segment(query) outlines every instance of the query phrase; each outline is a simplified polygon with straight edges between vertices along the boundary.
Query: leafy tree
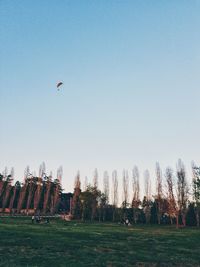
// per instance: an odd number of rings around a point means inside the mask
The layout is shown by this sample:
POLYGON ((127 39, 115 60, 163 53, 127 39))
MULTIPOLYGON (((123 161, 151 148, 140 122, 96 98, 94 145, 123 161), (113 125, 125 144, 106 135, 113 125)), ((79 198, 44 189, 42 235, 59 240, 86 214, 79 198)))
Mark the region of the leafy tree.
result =
POLYGON ((200 167, 197 167, 193 165, 192 167, 193 171, 193 196, 194 200, 195 210, 197 225, 199 228, 200 224, 200 167))
POLYGON ((98 202, 98 206, 99 220, 100 222, 101 220, 105 221, 105 217, 106 215, 105 213, 107 205, 107 195, 106 197, 105 193, 101 193, 99 190, 98 202))
POLYGON ((82 204, 82 220, 84 220, 86 218, 90 219, 92 221, 94 220, 97 214, 98 200, 100 199, 101 195, 100 189, 99 191, 96 187, 90 185, 89 184, 86 190, 87 191, 81 192, 80 196, 80 200, 82 204))
POLYGON ((195 204, 196 203, 192 202, 190 203, 189 203, 187 212, 186 217, 186 225, 191 226, 197 226, 197 222, 196 211, 195 204))
POLYGON ((77 176, 76 174, 75 181, 74 192, 72 202, 72 214, 74 218, 79 219, 81 218, 81 201, 80 197, 81 193, 81 189, 80 174, 78 170, 77 176))

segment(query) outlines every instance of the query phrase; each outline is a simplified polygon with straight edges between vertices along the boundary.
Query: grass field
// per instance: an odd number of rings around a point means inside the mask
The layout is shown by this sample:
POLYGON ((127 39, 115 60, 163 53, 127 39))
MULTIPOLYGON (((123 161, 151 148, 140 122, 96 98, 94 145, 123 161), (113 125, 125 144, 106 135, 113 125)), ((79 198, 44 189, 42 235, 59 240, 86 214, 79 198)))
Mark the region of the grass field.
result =
POLYGON ((32 225, 30 219, 12 219, 0 218, 0 266, 77 266, 160 266, 200 266, 200 231, 196 228, 177 229, 169 226, 149 226, 143 225, 127 227, 116 224, 65 222, 58 219, 51 221, 49 225, 43 224, 36 224, 32 225))

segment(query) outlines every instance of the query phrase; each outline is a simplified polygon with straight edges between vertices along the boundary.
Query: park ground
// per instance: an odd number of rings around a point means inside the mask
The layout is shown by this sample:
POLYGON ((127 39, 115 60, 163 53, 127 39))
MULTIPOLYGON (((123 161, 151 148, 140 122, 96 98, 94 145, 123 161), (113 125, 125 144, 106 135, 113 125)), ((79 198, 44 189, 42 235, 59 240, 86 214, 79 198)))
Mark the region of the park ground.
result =
POLYGON ((30 218, 0 218, 0 266, 25 266, 29 267, 58 266, 106 266, 110 267, 115 266, 200 266, 200 228, 192 227, 177 229, 173 226, 142 225, 132 226, 127 226, 111 223, 84 223, 72 221, 66 222, 59 219, 50 220, 50 224, 41 223, 39 224, 32 224, 30 218))

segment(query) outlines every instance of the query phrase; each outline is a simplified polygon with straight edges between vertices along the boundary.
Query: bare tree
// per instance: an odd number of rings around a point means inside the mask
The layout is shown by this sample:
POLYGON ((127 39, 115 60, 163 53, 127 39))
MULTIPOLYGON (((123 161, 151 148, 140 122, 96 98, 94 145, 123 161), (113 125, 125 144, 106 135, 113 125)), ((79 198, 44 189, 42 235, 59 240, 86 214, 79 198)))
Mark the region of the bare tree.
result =
POLYGON ((30 173, 30 167, 27 165, 24 171, 24 180, 25 180, 29 177, 30 173))
POLYGON ((128 205, 128 199, 129 195, 128 192, 129 184, 129 180, 128 171, 123 170, 123 182, 122 180, 123 188, 123 202, 122 206, 126 209, 128 205))
POLYGON ((128 199, 129 195, 128 192, 129 184, 129 180, 128 171, 123 170, 122 177, 122 190, 123 188, 122 195, 122 215, 124 220, 126 219, 127 215, 127 208, 129 204, 128 203, 128 199))
POLYGON ((48 176, 50 177, 46 177, 46 178, 43 182, 43 186, 45 187, 44 194, 43 209, 44 213, 46 213, 50 211, 52 209, 51 204, 52 204, 51 201, 52 188, 53 186, 52 180, 52 176, 48 176))
POLYGON ((44 162, 42 162, 39 168, 39 177, 43 178, 44 174, 45 176, 46 171, 46 167, 44 162))
POLYGON ((148 170, 147 169, 144 173, 145 183, 145 195, 147 199, 147 200, 151 200, 151 185, 150 174, 148 170))
POLYGON ((53 192, 51 196, 51 210, 50 210, 53 214, 58 210, 58 206, 59 204, 62 191, 61 183, 63 172, 62 166, 60 166, 57 171, 57 179, 54 180, 53 185, 53 190, 52 190, 53 192))
POLYGON ((98 188, 98 174, 97 167, 94 171, 93 184, 94 187, 97 188, 98 188))
POLYGON ((25 208, 25 203, 26 205, 25 200, 28 190, 28 185, 27 178, 24 182, 22 187, 21 188, 18 201, 17 210, 18 213, 23 209, 25 208))
POLYGON ((60 183, 62 182, 63 173, 63 169, 61 165, 57 170, 57 178, 60 183))
POLYGON ((36 190, 36 186, 37 178, 32 176, 30 176, 30 177, 26 179, 26 182, 28 187, 27 191, 28 189, 28 196, 26 204, 26 209, 28 214, 30 207, 31 209, 31 204, 36 190))
POLYGON ((8 172, 6 167, 4 173, 5 178, 4 183, 4 191, 3 189, 4 194, 2 196, 2 208, 4 209, 8 207, 9 205, 12 189, 12 176, 10 173, 8 176, 8 172))
POLYGON ((6 166, 3 172, 4 179, 7 179, 8 173, 8 168, 6 166))
POLYGON ((1 197, 4 183, 4 178, 3 173, 1 174, 0 172, 0 203, 1 201, 1 197))
POLYGON ((86 191, 88 186, 88 177, 86 175, 85 177, 83 190, 86 191))
POLYGON ((182 220, 183 226, 186 226, 186 216, 188 204, 188 196, 189 190, 188 185, 186 180, 186 176, 185 167, 181 159, 179 159, 177 166, 177 200, 179 212, 181 216, 182 220))
POLYGON ((115 169, 112 173, 112 185, 113 189, 112 196, 113 214, 113 221, 115 220, 116 206, 117 208, 118 202, 118 181, 117 172, 115 169))
MULTIPOLYGON (((36 188, 34 198, 34 208, 35 212, 39 212, 43 207, 44 203, 42 203, 42 196, 44 192, 44 188, 48 191, 50 191, 51 190, 46 188, 48 182, 48 187, 51 187, 51 183, 46 175, 46 167, 44 162, 42 162, 39 167, 39 177, 37 177, 34 175, 36 182, 36 188), (45 181, 42 179, 45 178, 45 181)), ((45 197, 45 210, 47 210, 47 202, 48 204, 47 198, 47 194, 45 197)), ((49 205, 49 210, 50 208, 50 203, 49 205)))
POLYGON ((176 201, 174 193, 175 188, 174 187, 173 170, 169 167, 168 167, 165 172, 166 181, 167 187, 167 192, 168 210, 168 216, 169 214, 171 224, 173 224, 173 218, 176 218, 177 225, 178 227, 178 212, 177 208, 176 201))
POLYGON ((103 191, 105 195, 107 204, 109 203, 109 176, 107 171, 104 172, 103 181, 103 191))
POLYGON ((21 185, 19 181, 17 181, 13 187, 13 190, 9 205, 10 210, 12 211, 12 209, 16 208, 17 204, 17 200, 18 198, 17 196, 20 191, 21 185))
POLYGON ((17 206, 17 210, 18 214, 21 210, 22 208, 23 210, 26 206, 25 199, 26 201, 26 196, 28 193, 28 188, 29 190, 28 183, 29 177, 31 176, 30 172, 30 168, 28 165, 25 169, 24 174, 24 181, 21 187, 19 192, 19 196, 17 206))
POLYGON ((151 212, 151 202, 152 204, 151 197, 151 186, 150 175, 148 170, 147 169, 144 173, 145 192, 145 197, 144 195, 143 203, 142 203, 145 215, 146 221, 148 223, 150 222, 151 212))
POLYGON ((156 194, 155 198, 157 211, 158 224, 160 224, 162 215, 163 214, 164 202, 163 196, 162 179, 162 172, 159 164, 157 161, 156 166, 156 194))
MULTIPOLYGON (((41 177, 37 177, 36 180, 36 189, 34 197, 34 209, 35 211, 39 211, 40 209, 40 205, 42 197, 43 187, 43 181, 41 177)), ((23 189, 22 190, 23 192, 23 189)))
POLYGON ((8 177, 8 168, 6 166, 5 168, 1 175, 0 184, 0 205, 4 205, 2 204, 4 200, 3 199, 5 195, 8 182, 8 178, 10 179, 10 177, 8 177))
POLYGON ((138 219, 139 213, 139 206, 141 202, 140 199, 139 194, 140 194, 139 177, 139 171, 137 166, 134 166, 133 170, 132 171, 132 183, 133 197, 132 201, 133 215, 133 219, 136 224, 138 219))
POLYGON ((106 209, 108 205, 109 201, 109 176, 107 171, 104 171, 103 180, 103 194, 101 194, 101 207, 103 215, 103 221, 105 221, 106 213, 106 209))
POLYGON ((81 185, 80 177, 80 173, 78 170, 76 177, 75 175, 74 186, 75 190, 76 188, 79 189, 80 189, 81 185))
POLYGON ((10 173, 11 179, 14 180, 14 167, 12 167, 10 173))

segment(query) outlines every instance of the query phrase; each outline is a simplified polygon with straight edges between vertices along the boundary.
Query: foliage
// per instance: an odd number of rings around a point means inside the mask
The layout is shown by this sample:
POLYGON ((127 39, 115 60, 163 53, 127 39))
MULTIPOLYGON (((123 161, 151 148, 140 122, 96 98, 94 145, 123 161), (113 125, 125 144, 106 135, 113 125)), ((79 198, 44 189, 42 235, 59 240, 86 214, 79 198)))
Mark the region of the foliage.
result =
POLYGON ((199 227, 200 225, 200 168, 198 167, 193 166, 193 194, 195 209, 197 224, 199 227))
POLYGON ((58 210, 58 206, 60 198, 62 191, 60 180, 62 175, 62 170, 60 166, 59 173, 59 180, 58 178, 52 181, 51 176, 48 177, 45 172, 45 164, 43 163, 40 167, 39 173, 42 175, 40 177, 34 176, 30 172, 30 168, 27 166, 24 173, 24 180, 23 184, 17 181, 13 186, 12 184, 14 173, 13 167, 9 175, 6 167, 3 174, 0 174, 0 206, 1 212, 8 211, 11 213, 22 213, 20 212, 28 213, 29 211, 39 213, 54 213, 58 210))

